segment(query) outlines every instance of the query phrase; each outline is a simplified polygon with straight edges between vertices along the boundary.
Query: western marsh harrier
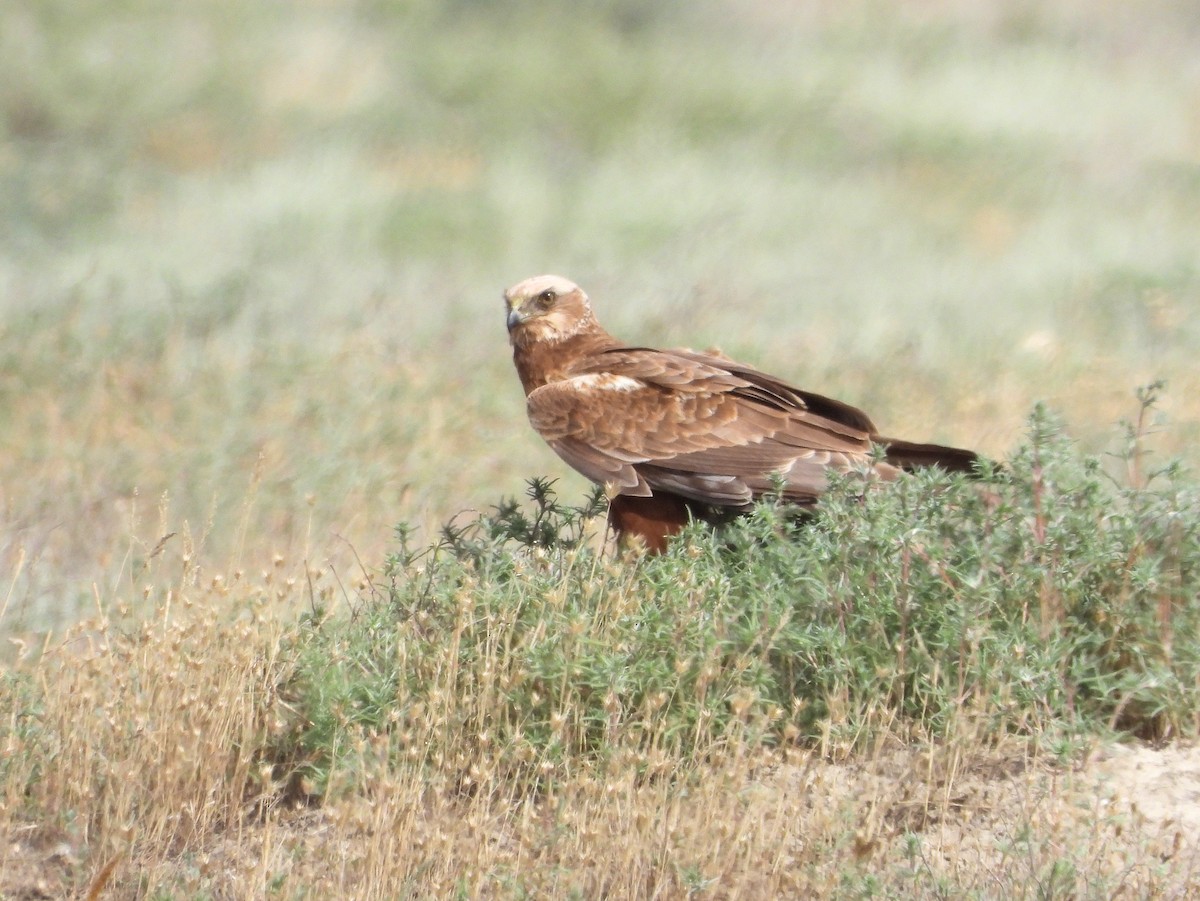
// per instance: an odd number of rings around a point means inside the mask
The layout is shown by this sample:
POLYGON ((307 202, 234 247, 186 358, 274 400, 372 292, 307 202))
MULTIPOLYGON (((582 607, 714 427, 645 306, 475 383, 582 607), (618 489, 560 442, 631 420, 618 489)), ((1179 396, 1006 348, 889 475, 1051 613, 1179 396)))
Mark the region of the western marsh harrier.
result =
POLYGON ((783 498, 802 507, 814 504, 827 487, 827 472, 872 471, 877 478, 892 479, 913 468, 934 466, 953 471, 971 471, 978 457, 968 450, 882 438, 867 415, 850 405, 790 386, 778 378, 720 356, 681 349, 660 350, 624 344, 600 327, 585 292, 566 278, 544 274, 522 281, 505 292, 507 323, 516 368, 526 395, 528 416, 533 427, 561 458, 589 479, 604 486, 610 501, 609 522, 619 539, 636 535, 652 553, 663 552, 668 538, 681 530, 691 516, 709 519, 746 508, 759 497, 781 486, 783 498), (885 448, 882 461, 873 459, 873 444, 885 448))

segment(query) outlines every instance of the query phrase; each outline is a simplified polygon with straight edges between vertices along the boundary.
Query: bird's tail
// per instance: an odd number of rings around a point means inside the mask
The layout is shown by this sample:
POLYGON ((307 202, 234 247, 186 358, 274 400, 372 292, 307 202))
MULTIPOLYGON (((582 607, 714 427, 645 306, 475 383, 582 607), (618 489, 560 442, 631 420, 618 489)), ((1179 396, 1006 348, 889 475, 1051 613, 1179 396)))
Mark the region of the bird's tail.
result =
POLYGON ((906 471, 932 466, 951 472, 973 473, 980 458, 974 451, 931 444, 922 444, 899 440, 880 438, 876 442, 886 447, 885 461, 906 471))

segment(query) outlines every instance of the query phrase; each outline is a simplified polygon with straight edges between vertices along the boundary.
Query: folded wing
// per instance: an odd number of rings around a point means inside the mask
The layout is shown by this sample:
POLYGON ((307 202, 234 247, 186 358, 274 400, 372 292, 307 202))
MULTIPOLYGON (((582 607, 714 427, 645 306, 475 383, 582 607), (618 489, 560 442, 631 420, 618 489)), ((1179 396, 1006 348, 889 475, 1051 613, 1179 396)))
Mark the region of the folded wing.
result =
MULTIPOLYGON (((744 506, 783 479, 785 497, 799 503, 811 503, 825 490, 827 469, 842 471, 867 464, 874 428, 867 415, 848 405, 796 389, 758 371, 718 357, 690 352, 618 347, 582 360, 567 378, 539 387, 528 395, 528 411, 533 426, 570 466, 621 494, 646 497, 657 491, 668 491, 696 501, 725 506, 744 506)), ((879 469, 889 478, 897 471, 882 463, 879 469)))

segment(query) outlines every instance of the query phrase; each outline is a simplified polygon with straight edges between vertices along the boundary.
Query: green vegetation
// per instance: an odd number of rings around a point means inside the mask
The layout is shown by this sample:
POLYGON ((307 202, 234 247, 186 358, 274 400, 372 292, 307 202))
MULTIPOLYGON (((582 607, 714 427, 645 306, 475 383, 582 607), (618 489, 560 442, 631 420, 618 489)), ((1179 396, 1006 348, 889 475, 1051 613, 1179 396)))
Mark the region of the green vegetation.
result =
POLYGON ((1097 786, 1063 767, 1103 738, 1197 736, 1195 687, 1200 680, 1200 494, 1178 465, 1148 468, 1137 423, 1128 426, 1127 478, 1114 481, 1040 410, 1014 458, 974 480, 928 473, 895 483, 840 483, 813 515, 798 519, 772 502, 717 532, 697 523, 658 559, 605 552, 596 495, 579 507, 561 504, 548 482, 533 480, 526 503, 509 502, 446 527, 437 543, 421 548, 404 526, 379 580, 352 599, 321 571, 300 582, 267 570, 257 583, 227 585, 222 578, 166 594, 151 620, 128 608, 82 625, 40 663, 37 682, 20 670, 6 677, 2 714, 8 754, 0 771, 5 810, 35 821, 59 810, 42 828, 88 841, 96 866, 128 856, 143 876, 136 893, 212 891, 235 884, 311 898, 351 885, 379 894, 645 893, 729 890, 843 897, 1110 895, 1123 885, 1139 894, 1174 893, 1195 877, 1196 858, 1181 854, 1180 839, 1128 828, 1142 799, 1115 800, 1101 817, 1089 812, 1097 786), (250 873, 242 882, 214 875, 222 858, 250 873), (296 622, 278 615, 301 602, 308 612, 296 622), (323 836, 332 829, 347 845, 331 851, 323 836))
POLYGON ((554 4, 332 2, 304 6, 202 1, 181 10, 139 0, 100 4, 37 0, 0 10, 0 358, 0 471, 8 521, 0 541, 0 572, 13 588, 5 626, 29 631, 66 624, 130 582, 125 562, 173 532, 192 535, 191 555, 215 570, 238 569, 256 554, 317 562, 332 558, 344 572, 383 558, 391 523, 403 518, 428 531, 461 509, 487 504, 557 464, 525 429, 498 310, 502 288, 537 271, 557 271, 586 286, 610 329, 637 342, 710 345, 869 410, 887 430, 1008 455, 1034 402, 1050 402, 1089 451, 1102 449, 1106 425, 1127 414, 1132 386, 1167 378, 1161 451, 1189 455, 1196 444, 1200 199, 1190 63, 1194 22, 1186 5, 1158 1, 1135 17, 1118 8, 1081 13, 1068 3, 991 7, 962 0, 937 13, 860 2, 790 13, 762 4, 554 4))
POLYGON ((0 896, 243 897, 1186 897, 1200 880, 1188 740, 1197 737, 1197 442, 1200 432, 1200 148, 1195 11, 1188 2, 816 4, 379 0, 264 5, 243 0, 31 0, 0 6, 0 828, 0 896), (977 448, 999 464, 975 482, 924 476, 866 492, 842 485, 807 522, 769 504, 717 535, 695 528, 662 559, 625 560, 605 546, 595 498, 528 430, 502 327, 500 291, 520 277, 555 270, 584 285, 609 329, 638 343, 720 347, 802 386, 863 406, 887 433, 977 448), (1174 764, 1163 794, 1103 749, 1111 740, 1174 764))
POLYGON ((868 750, 880 735, 941 742, 965 729, 986 743, 1021 734, 1051 747, 1116 730, 1152 737, 1197 733, 1195 687, 1200 679, 1200 613, 1190 601, 1200 589, 1200 496, 1174 465, 1146 477, 1145 484, 1118 486, 1104 475, 1097 458, 1083 460, 1042 412, 1032 422, 1030 441, 1007 467, 974 481, 928 473, 865 493, 851 484, 833 492, 813 518, 797 521, 770 504, 715 535, 699 525, 666 556, 620 567, 579 541, 578 526, 587 509, 561 508, 545 483, 531 484, 532 511, 505 504, 421 554, 404 551, 391 559, 389 590, 347 618, 312 617, 302 629, 298 668, 287 691, 300 714, 294 751, 324 783, 347 736, 385 737, 395 758, 417 745, 424 756, 486 760, 493 778, 545 780, 560 768, 616 757, 658 755, 667 771, 736 731, 738 741, 785 746, 797 742, 840 754, 868 750))

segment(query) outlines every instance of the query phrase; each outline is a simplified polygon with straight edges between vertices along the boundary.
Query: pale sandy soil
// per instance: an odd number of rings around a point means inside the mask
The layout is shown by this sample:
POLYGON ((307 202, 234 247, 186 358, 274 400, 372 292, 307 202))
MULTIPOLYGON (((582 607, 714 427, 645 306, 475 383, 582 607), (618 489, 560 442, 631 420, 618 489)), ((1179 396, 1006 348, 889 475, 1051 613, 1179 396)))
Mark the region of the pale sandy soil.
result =
POLYGON ((968 761, 943 752, 933 755, 905 750, 862 764, 853 763, 781 768, 762 788, 805 800, 809 816, 819 807, 855 817, 858 826, 852 852, 884 868, 909 836, 912 867, 980 897, 1200 898, 1200 747, 1190 743, 1155 747, 1136 744, 1099 747, 1072 768, 999 756, 968 761), (1056 861, 1069 862, 1078 876, 1072 887, 1048 885, 1048 874, 1056 861))

